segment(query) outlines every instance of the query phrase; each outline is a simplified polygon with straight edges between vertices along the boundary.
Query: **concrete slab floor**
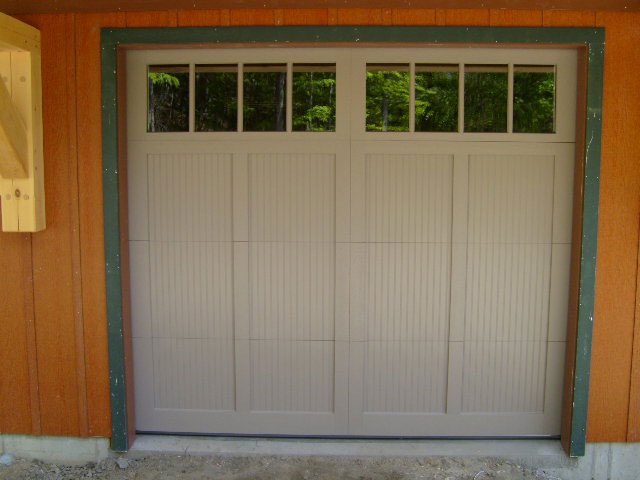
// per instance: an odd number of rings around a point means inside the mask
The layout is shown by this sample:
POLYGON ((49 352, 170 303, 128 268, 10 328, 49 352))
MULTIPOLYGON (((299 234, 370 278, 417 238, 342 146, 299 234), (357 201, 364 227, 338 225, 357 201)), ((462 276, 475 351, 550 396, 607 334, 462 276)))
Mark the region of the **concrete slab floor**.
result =
POLYGON ((0 436, 1 453, 10 453, 18 457, 11 466, 0 466, 0 479, 45 479, 57 480, 86 478, 109 479, 205 479, 228 480, 411 480, 415 479, 462 480, 504 479, 623 480, 640 480, 640 444, 588 444, 586 457, 569 460, 556 440, 361 440, 230 438, 139 435, 130 452, 124 455, 113 452, 105 459, 107 439, 62 439, 58 437, 0 436))
POLYGON ((410 459, 429 459, 442 458, 455 462, 481 462, 490 458, 525 467, 545 478, 558 478, 568 480, 639 480, 640 474, 640 444, 609 443, 605 444, 588 444, 586 456, 573 460, 566 456, 558 440, 345 440, 323 439, 283 439, 222 437, 196 437, 161 435, 139 435, 127 456, 131 458, 142 458, 149 455, 167 454, 174 455, 195 455, 243 457, 320 457, 338 459, 381 459, 406 461, 410 459))

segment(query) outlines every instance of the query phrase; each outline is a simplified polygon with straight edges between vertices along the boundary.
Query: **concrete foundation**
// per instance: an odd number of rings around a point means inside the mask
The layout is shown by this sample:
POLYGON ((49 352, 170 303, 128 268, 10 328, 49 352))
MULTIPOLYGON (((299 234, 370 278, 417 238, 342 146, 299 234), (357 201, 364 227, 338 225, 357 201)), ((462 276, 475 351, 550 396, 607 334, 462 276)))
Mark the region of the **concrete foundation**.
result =
POLYGON ((0 434, 0 454, 12 454, 17 457, 42 460, 47 462, 67 464, 71 465, 78 464, 85 464, 89 462, 98 462, 107 458, 110 454, 109 447, 110 443, 109 439, 96 437, 92 438, 85 438, 54 436, 41 436, 6 434, 0 434))
POLYGON ((640 480, 640 443, 595 443, 587 445, 586 456, 579 458, 567 458, 558 440, 329 440, 307 439, 256 439, 140 435, 127 455, 131 458, 139 458, 150 455, 165 454, 191 455, 250 456, 306 456, 351 457, 492 457, 504 459, 539 471, 551 479, 556 478, 564 480, 640 480))
MULTIPOLYGON (((640 443, 588 443, 585 457, 574 459, 567 458, 558 440, 350 440, 318 439, 273 439, 214 437, 195 437, 160 435, 139 435, 129 453, 124 455, 130 459, 162 454, 187 455, 287 457, 366 457, 370 458, 433 457, 490 457, 503 459, 535 470, 551 479, 574 480, 640 480, 640 443)), ((90 462, 98 462, 116 454, 109 450, 109 439, 19 435, 0 434, 0 454, 9 453, 19 457, 66 464, 82 464, 90 462)))

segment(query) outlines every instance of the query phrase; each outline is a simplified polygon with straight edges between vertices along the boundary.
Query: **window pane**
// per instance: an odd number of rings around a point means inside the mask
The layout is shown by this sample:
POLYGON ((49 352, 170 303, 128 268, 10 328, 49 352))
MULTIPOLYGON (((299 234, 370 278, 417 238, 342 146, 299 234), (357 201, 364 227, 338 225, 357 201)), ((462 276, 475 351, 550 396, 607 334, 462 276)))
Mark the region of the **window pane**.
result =
POLYGON ((366 131, 409 131, 409 66, 402 64, 367 64, 366 98, 366 131))
POLYGON ((307 64, 295 64, 293 68, 293 123, 292 130, 297 131, 335 131, 336 111, 335 105, 336 93, 336 72, 335 65, 307 64))
POLYGON ((286 64, 273 65, 257 64, 249 64, 244 66, 244 92, 243 105, 244 131, 284 131, 286 127, 286 64))
POLYGON ((187 65, 154 65, 148 67, 148 122, 147 131, 152 132, 165 132, 188 131, 189 127, 188 111, 189 107, 189 69, 187 65))
POLYGON ((537 66, 515 65, 514 70, 514 82, 513 131, 523 133, 555 133, 555 68, 551 66, 537 66))
POLYGON ((415 65, 415 130, 425 132, 456 132, 458 128, 458 90, 459 74, 457 65, 415 65))
POLYGON ((195 65, 195 131, 237 131, 237 65, 195 65))
POLYGON ((465 65, 465 101, 464 112, 465 120, 465 132, 507 132, 508 70, 507 65, 465 65))

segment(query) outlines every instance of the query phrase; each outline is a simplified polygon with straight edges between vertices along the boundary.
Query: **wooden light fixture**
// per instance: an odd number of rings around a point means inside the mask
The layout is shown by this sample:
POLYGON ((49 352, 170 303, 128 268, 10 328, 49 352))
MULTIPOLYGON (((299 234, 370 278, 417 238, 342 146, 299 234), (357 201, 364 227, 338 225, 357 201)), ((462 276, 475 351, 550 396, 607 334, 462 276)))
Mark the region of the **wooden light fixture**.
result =
POLYGON ((6 232, 35 232, 45 229, 45 217, 42 111, 41 63, 40 31, 10 16, 0 13, 0 204, 2 211, 2 230, 6 232))

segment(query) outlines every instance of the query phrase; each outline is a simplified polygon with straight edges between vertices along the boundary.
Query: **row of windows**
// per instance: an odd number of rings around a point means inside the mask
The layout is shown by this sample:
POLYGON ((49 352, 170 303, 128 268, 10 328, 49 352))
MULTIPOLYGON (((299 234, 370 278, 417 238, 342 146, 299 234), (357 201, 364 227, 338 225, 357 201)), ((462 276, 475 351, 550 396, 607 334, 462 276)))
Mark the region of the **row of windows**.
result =
MULTIPOLYGON (((392 64, 366 64, 366 130, 381 132, 490 132, 555 133, 555 67, 534 65, 502 65, 392 64)), ((286 131, 290 120, 290 131, 324 132, 336 130, 336 64, 293 64, 289 78, 286 64, 245 64, 241 65, 194 65, 193 70, 193 132, 286 131), (287 118, 287 104, 291 102, 291 120, 287 118), (291 77, 291 89, 286 83, 291 77)), ((148 132, 190 132, 190 67, 186 65, 155 65, 148 68, 148 132)))

